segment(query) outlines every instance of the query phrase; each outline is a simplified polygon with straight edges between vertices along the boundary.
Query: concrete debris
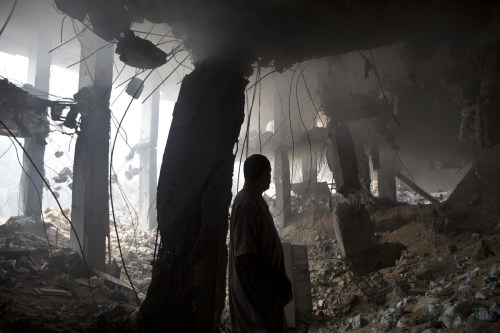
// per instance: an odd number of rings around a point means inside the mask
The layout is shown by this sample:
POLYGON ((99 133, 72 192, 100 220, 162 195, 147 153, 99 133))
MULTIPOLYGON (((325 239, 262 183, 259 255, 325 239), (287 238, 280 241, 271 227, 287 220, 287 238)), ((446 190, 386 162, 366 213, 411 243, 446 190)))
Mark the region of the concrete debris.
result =
POLYGON ((71 297, 71 293, 65 290, 54 288, 34 288, 35 291, 39 294, 43 296, 52 296, 67 297, 71 297))
POLYGON ((54 177, 53 178, 54 182, 57 183, 64 183, 68 181, 68 179, 72 179, 73 175, 73 173, 71 169, 67 167, 65 167, 54 177))
POLYGON ((121 280, 114 277, 109 274, 106 273, 98 270, 97 269, 93 269, 93 271, 96 275, 104 280, 104 284, 111 289, 119 288, 132 291, 133 289, 130 285, 121 280))
MULTIPOLYGON (((475 228, 443 233, 436 228, 437 221, 443 218, 439 213, 450 210, 427 206, 404 206, 398 205, 382 210, 372 209, 368 214, 374 230, 373 241, 378 244, 399 242, 406 247, 395 259, 392 265, 376 271, 387 284, 387 293, 377 303, 356 284, 357 278, 340 254, 340 247, 335 235, 329 206, 312 206, 292 216, 285 227, 279 230, 282 240, 307 246, 311 276, 311 288, 313 312, 303 315, 311 325, 311 332, 446 332, 500 332, 500 236, 495 228, 487 229, 479 219, 475 228)), ((111 233, 111 257, 117 261, 108 264, 108 269, 97 276, 86 276, 84 264, 78 254, 68 249, 69 227, 59 211, 47 210, 44 215, 45 224, 22 217, 14 217, 0 227, 0 244, 8 244, 9 249, 0 250, 0 278, 1 310, 6 299, 16 304, 15 308, 5 305, 10 312, 2 312, 0 325, 4 322, 15 323, 21 315, 20 309, 30 314, 45 312, 68 316, 68 321, 79 321, 84 326, 93 324, 102 316, 125 316, 132 311, 135 297, 127 286, 129 282, 122 267, 115 234, 111 233), (40 296, 33 288, 51 288, 69 292, 71 297, 40 296), (96 295, 97 305, 89 299, 89 288, 96 295), (45 305, 40 298, 55 300, 55 305, 45 305), (28 291, 28 294, 16 295, 19 290, 28 291), (45 229, 52 248, 48 249, 45 229)), ((154 253, 156 233, 137 230, 137 223, 119 212, 116 221, 125 261, 131 279, 142 300, 151 280, 151 263, 154 253)), ((64 323, 55 324, 44 321, 41 326, 57 331, 64 323)), ((227 327, 229 318, 227 308, 222 323, 227 327)), ((460 224, 460 219, 455 216, 449 220, 460 224)), ((25 331, 33 330, 31 325, 25 331)))
POLYGON ((436 215, 432 206, 398 206, 382 211, 374 211, 371 215, 377 234, 377 243, 398 241, 407 246, 393 266, 381 269, 380 273, 392 289, 382 304, 376 304, 355 287, 353 276, 339 255, 339 248, 331 223, 331 216, 306 212, 294 216, 291 224, 280 231, 284 239, 307 245, 309 253, 314 314, 322 319, 314 323, 316 332, 438 332, 470 330, 467 332, 494 332, 499 321, 500 273, 500 258, 494 250, 500 236, 483 232, 471 238, 471 232, 453 233, 439 233, 435 228, 436 215), (480 257, 472 257, 476 247, 482 247, 484 255, 480 257))
POLYGON ((119 38, 115 52, 118 54, 121 61, 130 66, 142 69, 153 69, 161 66, 167 62, 167 54, 158 47, 148 40, 137 37, 132 31, 128 31, 123 36, 119 38))
POLYGON ((127 94, 135 99, 138 99, 141 95, 144 89, 144 81, 140 79, 137 77, 133 77, 128 84, 125 91, 127 94))
MULTIPOLYGON (((43 331, 58 332, 62 331, 89 332, 124 332, 128 323, 128 315, 136 308, 136 298, 127 282, 113 276, 126 276, 115 269, 124 270, 116 264, 116 260, 109 265, 109 272, 100 272, 96 275, 89 276, 79 254, 69 249, 69 226, 59 210, 45 210, 44 215, 45 224, 23 217, 13 217, 0 226, 0 244, 9 244, 9 250, 0 250, 0 331, 43 331), (51 245, 48 247, 47 236, 51 245), (48 233, 46 237, 44 227, 48 233)), ((145 233, 134 228, 135 224, 118 213, 117 225, 119 229, 120 239, 125 256, 130 275, 139 293, 139 299, 143 299, 151 277, 150 263, 154 246, 155 233, 145 233)), ((112 257, 119 259, 116 238, 112 236, 111 241, 112 257)))

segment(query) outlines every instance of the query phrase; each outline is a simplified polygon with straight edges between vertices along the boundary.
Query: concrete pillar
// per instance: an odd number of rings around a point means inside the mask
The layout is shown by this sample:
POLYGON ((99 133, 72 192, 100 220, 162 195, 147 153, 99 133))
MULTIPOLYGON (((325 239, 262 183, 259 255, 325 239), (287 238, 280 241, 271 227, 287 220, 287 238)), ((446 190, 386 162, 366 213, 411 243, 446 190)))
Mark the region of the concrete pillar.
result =
MULTIPOLYGON (((35 165, 31 163, 25 154, 23 156, 23 172, 21 176, 19 195, 19 201, 20 215, 28 216, 32 216, 36 219, 40 219, 42 212, 43 185, 43 180, 37 172, 36 168, 44 175, 44 167, 45 139, 48 134, 48 125, 43 122, 35 129, 36 132, 25 138, 24 145, 26 152, 31 158, 35 165)), ((50 82, 50 75, 51 55, 48 51, 52 48, 50 42, 44 38, 45 34, 40 32, 37 40, 34 40, 31 46, 29 71, 30 83, 34 83, 35 90, 40 92, 31 91, 39 97, 44 98, 48 97, 50 82)), ((43 121, 48 122, 45 116, 43 121)))
MULTIPOLYGON (((76 142, 74 162, 74 177, 72 193, 72 221, 75 228, 88 264, 92 268, 104 269, 105 263, 106 239, 109 235, 109 189, 108 185, 109 177, 109 157, 110 119, 109 101, 113 74, 113 58, 114 54, 113 45, 105 47, 81 63, 80 68, 79 92, 75 96, 81 115, 80 131, 76 142)), ((82 59, 91 52, 105 45, 104 41, 90 32, 83 34, 81 55, 82 59)), ((71 247, 75 250, 80 251, 76 236, 72 230, 71 235, 71 247)))
MULTIPOLYGON (((364 270, 364 266, 368 267, 366 260, 362 260, 363 254, 374 246, 373 229, 368 212, 363 205, 355 205, 348 203, 339 203, 334 207, 333 218, 333 224, 335 232, 335 236, 338 243, 341 254, 349 263, 352 270, 357 274, 365 274, 371 270, 364 270)), ((361 188, 354 142, 349 129, 343 125, 329 125, 333 138, 328 138, 328 153, 327 155, 328 163, 334 175, 336 186, 336 191, 346 197, 357 194, 361 188)))
POLYGON ((149 99, 143 104, 141 122, 141 142, 148 142, 139 150, 140 166, 139 184, 140 192, 139 200, 140 214, 139 220, 141 227, 147 230, 151 230, 157 226, 156 200, 157 186, 157 151, 158 129, 160 101, 160 91, 158 88, 149 99))
POLYGON ((290 179, 290 164, 288 155, 288 151, 285 146, 285 139, 288 134, 289 126, 281 126, 284 121, 287 121, 289 104, 288 106, 289 98, 288 100, 289 91, 283 88, 287 86, 287 82, 282 76, 278 82, 273 98, 273 107, 274 127, 275 135, 278 146, 274 154, 274 179, 276 194, 276 204, 274 213, 278 225, 284 227, 288 218, 291 214, 290 179))
POLYGON ((395 158, 395 154, 394 150, 389 147, 379 147, 380 167, 377 171, 378 188, 379 198, 386 197, 396 201, 396 191, 395 158))
POLYGON ((275 151, 274 162, 274 180, 276 192, 276 198, 275 217, 277 220, 277 224, 283 227, 286 226, 287 220, 291 213, 290 181, 290 166, 288 152, 285 147, 280 147, 275 151))
POLYGON ((367 132, 370 131, 368 130, 366 120, 359 121, 355 121, 347 122, 346 125, 349 129, 351 133, 356 160, 357 169, 360 188, 364 193, 370 193, 370 182, 371 184, 369 158, 365 150, 365 142, 371 142, 371 138, 367 132))
POLYGON ((304 157, 303 156, 301 160, 302 172, 302 181, 307 183, 311 182, 312 183, 317 183, 318 172, 317 167, 317 161, 315 157, 310 155, 309 151, 308 150, 304 157))
POLYGON ((354 191, 360 190, 360 184, 358 176, 357 160, 356 157, 353 140, 349 129, 343 125, 330 125, 330 131, 333 137, 328 139, 327 144, 327 159, 330 169, 333 173, 336 186, 336 191, 346 196, 354 191))
POLYGON ((158 182, 157 206, 158 222, 162 245, 157 258, 153 265, 152 280, 146 297, 134 322, 148 332, 163 332, 167 323, 169 332, 218 332, 225 299, 227 254, 226 240, 233 170, 235 157, 233 151, 244 117, 244 91, 248 81, 243 76, 243 71, 227 61, 211 59, 199 63, 193 71, 183 79, 178 99, 175 106, 158 182))

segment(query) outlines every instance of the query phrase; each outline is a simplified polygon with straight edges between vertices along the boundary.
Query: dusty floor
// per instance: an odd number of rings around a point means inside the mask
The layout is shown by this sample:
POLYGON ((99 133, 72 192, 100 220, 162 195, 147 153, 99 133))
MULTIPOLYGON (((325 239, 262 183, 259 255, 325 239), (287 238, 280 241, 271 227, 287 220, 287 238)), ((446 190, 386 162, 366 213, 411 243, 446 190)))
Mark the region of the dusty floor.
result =
POLYGON ((327 208, 313 210, 294 217, 293 224, 281 230, 284 240, 308 246, 314 313, 317 317, 307 332, 413 332, 417 333, 446 332, 500 332, 500 282, 500 180, 495 171, 498 163, 494 161, 481 165, 480 171, 472 170, 446 202, 438 205, 405 205, 372 212, 371 219, 374 225, 378 242, 399 242, 407 247, 394 267, 387 268, 380 271, 389 291, 381 301, 375 302, 358 287, 339 255, 329 212, 327 208))
MULTIPOLYGON (((61 213, 55 210, 46 211, 44 220, 47 233, 43 231, 43 225, 22 217, 14 217, 0 225, 0 246, 4 250, 7 241, 10 252, 0 251, 1 274, 0 279, 0 332, 125 332, 128 315, 135 309, 138 303, 135 294, 128 288, 117 284, 105 278, 95 276, 88 278, 83 264, 76 253, 68 249, 69 239, 69 228, 61 213)), ((136 243, 129 233, 133 234, 132 229, 120 224, 120 233, 129 271, 139 296, 143 297, 141 291, 146 291, 150 275, 150 265, 146 265, 146 261, 153 253, 145 250, 141 243, 136 243)), ((113 257, 118 259, 116 241, 112 239, 113 257)), ((137 235, 145 242, 152 238, 145 235, 137 235)))
MULTIPOLYGON (((379 242, 400 242, 408 247, 395 267, 388 268, 380 271, 391 289, 382 304, 373 303, 353 282, 342 261, 337 258, 336 245, 332 230, 327 228, 329 216, 325 215, 315 224, 303 221, 301 227, 291 226, 283 229, 284 237, 308 245, 309 249, 313 302, 318 321, 314 322, 309 332, 381 332, 385 331, 402 332, 464 332, 467 320, 473 321, 474 314, 495 307, 500 295, 500 286, 497 281, 500 276, 500 230, 491 230, 486 234, 465 231, 442 234, 436 232, 434 206, 408 206, 389 209, 383 213, 372 214, 373 221, 382 221, 398 215, 399 225, 393 225, 391 231, 378 232, 379 242), (299 234, 293 232, 296 228, 303 231, 299 234), (462 312, 454 309, 459 307, 462 312)), ((470 332, 500 332, 500 323, 493 321, 483 321, 481 329, 470 332)))
MULTIPOLYGON (((371 291, 359 285, 339 255, 329 209, 326 205, 309 209, 293 216, 289 226, 279 231, 284 241, 307 246, 312 285, 313 311, 297 332, 409 332, 413 333, 452 332, 500 332, 500 178, 487 177, 488 168, 484 167, 483 175, 466 178, 445 203, 438 205, 402 205, 386 209, 372 210, 371 216, 378 242, 399 242, 407 247, 394 266, 379 271, 381 279, 377 280, 371 291), (383 285, 381 297, 377 300, 369 293, 383 285)), ((0 254, 0 332, 125 332, 128 315, 138 306, 136 295, 123 282, 128 283, 123 267, 119 269, 122 282, 117 284, 105 277, 86 277, 84 266, 75 253, 68 249, 69 226, 58 210, 47 210, 44 225, 19 217, 0 222, 0 250, 26 251, 0 254)), ((126 215, 119 217, 117 223, 125 262, 139 299, 143 298, 150 281, 151 273, 150 262, 153 256, 156 232, 141 232, 126 215)), ((114 232, 111 238, 111 256, 122 266, 114 232)))

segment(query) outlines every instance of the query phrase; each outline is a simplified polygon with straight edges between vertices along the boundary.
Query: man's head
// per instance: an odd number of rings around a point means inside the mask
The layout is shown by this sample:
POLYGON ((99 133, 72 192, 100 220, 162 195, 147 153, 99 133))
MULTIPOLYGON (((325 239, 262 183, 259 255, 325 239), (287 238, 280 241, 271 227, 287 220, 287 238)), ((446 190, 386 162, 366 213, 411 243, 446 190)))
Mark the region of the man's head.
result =
POLYGON ((271 180, 271 165, 269 160, 265 156, 258 154, 254 154, 247 158, 244 164, 243 170, 246 184, 252 184, 257 191, 263 192, 269 188, 271 180))

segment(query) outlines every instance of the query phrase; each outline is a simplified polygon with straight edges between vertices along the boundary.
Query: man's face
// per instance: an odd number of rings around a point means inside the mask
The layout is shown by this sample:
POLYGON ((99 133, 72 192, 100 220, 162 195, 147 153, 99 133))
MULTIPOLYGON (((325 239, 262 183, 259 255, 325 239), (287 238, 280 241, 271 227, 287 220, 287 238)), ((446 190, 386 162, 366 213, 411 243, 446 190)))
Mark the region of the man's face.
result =
POLYGON ((261 176, 261 182, 263 190, 265 191, 268 189, 269 189, 271 181, 271 170, 267 171, 265 171, 261 176))

